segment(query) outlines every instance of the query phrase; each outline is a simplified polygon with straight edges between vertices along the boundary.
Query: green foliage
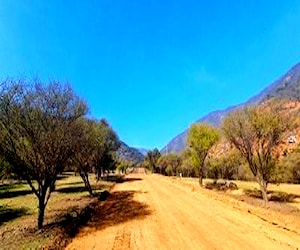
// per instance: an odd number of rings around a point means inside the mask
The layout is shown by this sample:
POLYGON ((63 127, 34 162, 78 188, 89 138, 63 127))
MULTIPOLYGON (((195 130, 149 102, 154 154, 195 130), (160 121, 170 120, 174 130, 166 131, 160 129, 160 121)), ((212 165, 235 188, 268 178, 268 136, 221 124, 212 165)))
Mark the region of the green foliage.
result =
POLYGON ((94 152, 92 155, 94 166, 93 164, 98 179, 100 179, 103 174, 115 169, 116 167, 116 152, 120 146, 120 141, 117 135, 114 131, 110 126, 106 120, 103 119, 98 122, 94 122, 93 137, 94 137, 93 141, 94 145, 94 152))
POLYGON ((273 150, 280 142, 281 137, 283 133, 287 128, 286 124, 281 116, 275 108, 270 110, 263 110, 258 107, 248 107, 241 110, 238 110, 232 113, 223 120, 223 129, 224 133, 228 139, 239 151, 248 164, 251 170, 261 188, 265 202, 267 202, 267 185, 274 173, 276 164, 276 160, 273 154, 273 150))
POLYGON ((12 165, 7 162, 4 156, 0 156, 0 180, 8 179, 10 178, 14 178, 13 167, 12 165))
POLYGON ((72 157, 72 163, 75 168, 74 170, 78 172, 81 176, 85 184, 91 195, 93 195, 91 189, 89 189, 88 173, 94 172, 99 180, 104 174, 116 169, 116 152, 120 145, 119 139, 117 135, 109 125, 107 121, 103 119, 99 121, 93 120, 89 120, 85 118, 79 120, 77 125, 78 137, 76 148, 72 157))
POLYGON ((182 173, 182 176, 187 177, 195 177, 196 175, 196 170, 193 166, 191 162, 191 154, 192 156, 191 150, 190 148, 186 148, 180 155, 182 163, 180 167, 180 173, 182 173))
POLYGON ((179 155, 175 154, 167 154, 161 156, 158 161, 158 166, 160 173, 165 175, 172 176, 178 175, 179 171, 180 173, 180 168, 182 161, 179 155))
POLYGON ((78 138, 76 121, 87 113, 87 105, 73 91, 68 85, 62 85, 57 82, 52 82, 47 85, 37 81, 33 84, 22 81, 8 80, 2 84, 0 91, 0 153, 4 156, 6 161, 12 166, 14 172, 27 181, 33 192, 37 197, 39 202, 39 207, 38 228, 42 227, 44 212, 52 191, 54 190, 58 174, 63 171, 73 153, 78 138))
POLYGON ((117 166, 117 170, 121 173, 126 173, 126 168, 127 170, 128 166, 124 161, 120 161, 118 165, 117 166))
POLYGON ((212 157, 214 158, 209 158, 206 160, 205 167, 207 171, 207 177, 213 179, 217 180, 222 177, 220 177, 220 165, 221 167, 220 160, 217 158, 216 158, 212 157))
POLYGON ((284 182, 300 184, 300 149, 298 146, 298 148, 289 154, 280 161, 276 172, 276 177, 273 182, 284 182))
POLYGON ((131 171, 135 165, 135 163, 133 162, 128 161, 124 160, 120 160, 117 165, 117 170, 120 172, 118 173, 127 174, 128 170, 129 172, 131 168, 131 171))
POLYGON ((190 150, 191 158, 190 156, 191 164, 191 165, 197 169, 200 178, 199 181, 200 185, 202 185, 203 172, 204 164, 206 158, 208 154, 210 149, 219 141, 220 136, 217 130, 217 129, 205 124, 193 124, 190 128, 188 135, 188 147, 189 145, 191 152, 190 150))
POLYGON ((225 155, 217 158, 213 157, 214 158, 209 158, 206 163, 207 171, 207 175, 209 178, 218 179, 236 180, 241 178, 239 175, 239 170, 244 163, 243 162, 239 154, 239 153, 234 150, 232 150, 225 155))
POLYGON ((152 172, 159 172, 158 165, 157 167, 158 160, 161 156, 161 155, 158 149, 154 148, 156 149, 152 150, 148 151, 148 152, 145 158, 144 163, 145 167, 152 172))

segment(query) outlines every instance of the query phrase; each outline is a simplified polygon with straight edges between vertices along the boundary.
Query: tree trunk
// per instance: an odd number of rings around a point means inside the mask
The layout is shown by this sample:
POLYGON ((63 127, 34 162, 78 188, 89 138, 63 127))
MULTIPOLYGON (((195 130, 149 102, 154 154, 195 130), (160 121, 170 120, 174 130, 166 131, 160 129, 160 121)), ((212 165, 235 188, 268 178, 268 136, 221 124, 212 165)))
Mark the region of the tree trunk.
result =
POLYGON ((203 184, 203 178, 202 173, 200 173, 199 180, 199 184, 202 188, 203 184))
POLYGON ((102 168, 98 166, 97 167, 97 181, 101 180, 102 172, 102 168))
POLYGON ((259 184, 262 196, 262 197, 264 201, 265 206, 266 206, 268 202, 267 191, 267 182, 260 177, 258 175, 257 180, 259 184))
POLYGON ((43 225, 44 217, 45 210, 44 197, 38 197, 39 201, 38 214, 38 229, 42 229, 43 225))
POLYGON ((202 165, 199 170, 199 184, 202 188, 203 184, 203 175, 204 177, 203 169, 203 165, 202 165))
POLYGON ((80 175, 84 183, 86 188, 90 195, 90 196, 94 196, 93 191, 89 182, 88 173, 82 172, 81 171, 80 175))

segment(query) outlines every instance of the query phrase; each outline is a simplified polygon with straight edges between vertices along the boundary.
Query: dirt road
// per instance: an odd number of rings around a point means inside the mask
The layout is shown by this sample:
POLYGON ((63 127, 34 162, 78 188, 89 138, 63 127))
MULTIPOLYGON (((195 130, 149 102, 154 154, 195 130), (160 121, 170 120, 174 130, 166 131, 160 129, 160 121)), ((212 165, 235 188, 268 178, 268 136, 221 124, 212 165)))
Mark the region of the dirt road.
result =
POLYGON ((154 175, 148 175, 140 173, 127 176, 127 180, 123 183, 116 185, 113 193, 110 197, 99 209, 92 222, 83 228, 67 249, 193 249, 297 249, 300 245, 300 234, 280 227, 249 213, 230 206, 225 202, 210 197, 208 192, 196 191, 185 185, 180 185, 180 180, 176 181, 162 176, 154 175))

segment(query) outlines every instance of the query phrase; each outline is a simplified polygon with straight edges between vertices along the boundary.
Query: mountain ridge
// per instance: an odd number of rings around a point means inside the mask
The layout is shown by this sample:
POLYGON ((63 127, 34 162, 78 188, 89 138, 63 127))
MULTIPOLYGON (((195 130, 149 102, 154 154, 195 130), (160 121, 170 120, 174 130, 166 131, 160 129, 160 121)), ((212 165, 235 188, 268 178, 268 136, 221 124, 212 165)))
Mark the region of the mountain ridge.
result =
MULTIPOLYGON (((213 126, 219 126, 222 120, 227 114, 236 109, 243 107, 243 106, 259 104, 269 99, 274 98, 300 99, 300 63, 296 63, 289 71, 269 85, 257 94, 250 98, 246 101, 240 104, 234 105, 222 110, 217 110, 209 113, 196 121, 196 123, 205 123, 209 124, 213 126)), ((188 130, 188 129, 175 136, 161 151, 162 154, 171 153, 179 153, 185 148, 188 130)))
POLYGON ((139 149, 132 147, 128 146, 125 142, 122 141, 121 140, 119 149, 117 151, 117 157, 120 159, 128 161, 135 163, 139 163, 143 161, 145 156, 139 151, 139 149))

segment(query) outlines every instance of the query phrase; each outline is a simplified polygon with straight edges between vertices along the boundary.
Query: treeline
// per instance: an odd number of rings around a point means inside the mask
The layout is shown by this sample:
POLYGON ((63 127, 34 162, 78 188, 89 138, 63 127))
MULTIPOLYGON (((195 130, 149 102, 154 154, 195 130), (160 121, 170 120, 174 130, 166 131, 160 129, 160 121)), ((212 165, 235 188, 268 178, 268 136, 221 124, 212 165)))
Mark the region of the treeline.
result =
MULTIPOLYGON (((204 178, 207 178, 217 180, 221 179, 226 180, 232 180, 255 181, 255 179, 249 169, 249 167, 245 161, 235 149, 231 149, 226 155, 217 157, 210 155, 206 159, 204 167, 204 178)), ((198 177, 198 170, 190 164, 189 156, 188 150, 180 154, 171 153, 162 155, 159 156, 158 161, 152 165, 156 167, 150 167, 148 156, 142 166, 153 172, 168 176, 175 176, 190 177, 198 177)), ((299 146, 292 152, 287 154, 287 156, 279 160, 271 179, 270 180, 271 183, 287 183, 300 184, 300 148, 299 146)), ((152 150, 148 152, 154 152, 152 150)), ((153 149, 158 151, 157 149, 153 149)))
POLYGON ((106 120, 95 120, 87 118, 88 104, 74 92, 69 85, 55 81, 44 83, 38 80, 31 82, 22 80, 9 79, 1 83, 0 94, 0 172, 1 178, 12 177, 26 181, 35 195, 38 199, 38 229, 42 228, 43 224, 45 209, 53 191, 59 174, 66 170, 77 172, 81 177, 90 195, 94 196, 89 180, 89 174, 94 173, 99 180, 105 172, 115 169, 118 164, 116 157, 116 151, 120 144, 118 137, 106 120))
POLYGON ((300 147, 298 146, 294 151, 290 152, 285 151, 283 157, 277 149, 284 139, 286 132, 294 129, 293 124, 287 114, 282 114, 279 102, 268 102, 263 105, 257 106, 247 107, 233 112, 223 119, 223 123, 221 128, 215 128, 205 124, 194 124, 190 127, 187 140, 187 148, 180 154, 169 154, 161 155, 157 149, 148 152, 144 162, 144 166, 153 172, 169 176, 198 177, 201 186, 203 178, 238 180, 255 180, 259 185, 265 202, 268 202, 267 193, 267 187, 268 183, 279 183, 283 182, 292 183, 300 183, 300 147), (223 152, 216 153, 218 142, 222 139, 222 144, 227 146, 223 152))

